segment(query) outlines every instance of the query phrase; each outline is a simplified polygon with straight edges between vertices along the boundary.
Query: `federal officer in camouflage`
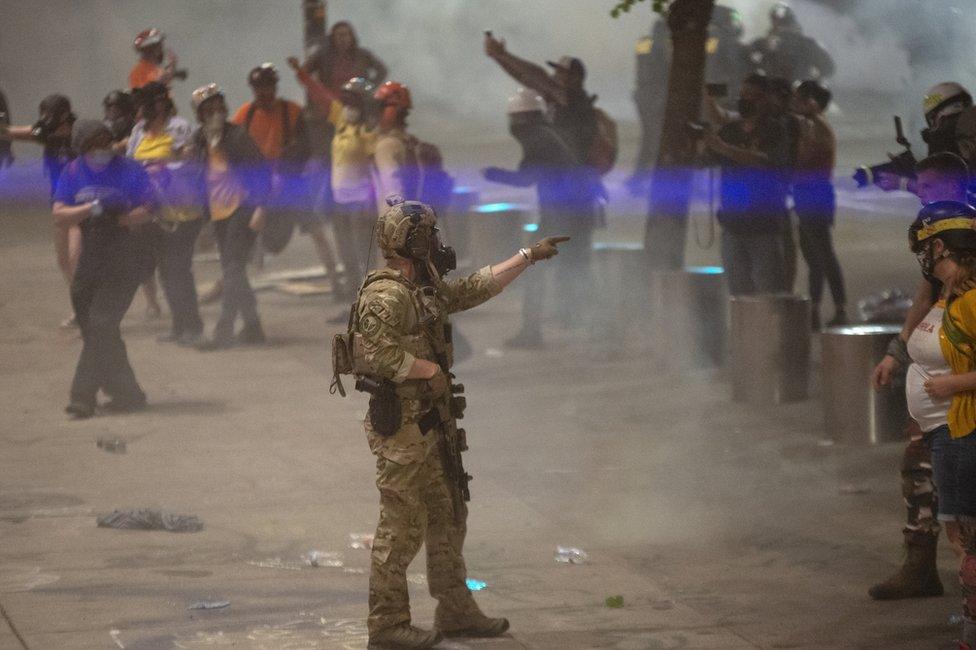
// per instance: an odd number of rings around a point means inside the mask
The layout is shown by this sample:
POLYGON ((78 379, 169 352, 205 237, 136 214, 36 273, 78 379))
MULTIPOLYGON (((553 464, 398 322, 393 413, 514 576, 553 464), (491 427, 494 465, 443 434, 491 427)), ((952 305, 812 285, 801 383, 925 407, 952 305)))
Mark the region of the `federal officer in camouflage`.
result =
POLYGON ((377 458, 377 479, 381 508, 371 556, 368 628, 371 647, 426 648, 437 644, 443 635, 490 637, 503 634, 510 626, 505 618, 489 618, 482 613, 466 585, 466 571, 462 552, 466 529, 467 476, 459 455, 466 447, 463 430, 455 426, 464 409, 463 386, 452 384, 449 314, 475 307, 496 295, 533 263, 553 257, 564 237, 548 237, 499 264, 485 267, 466 278, 446 281, 441 278, 455 266, 453 251, 439 243, 434 211, 426 204, 391 196, 388 211, 377 221, 376 236, 388 266, 367 275, 351 315, 349 335, 339 346, 349 351, 351 372, 357 376, 357 388, 372 394, 365 426, 369 446, 377 458), (438 600, 433 632, 411 626, 406 569, 426 541, 429 593, 438 600))

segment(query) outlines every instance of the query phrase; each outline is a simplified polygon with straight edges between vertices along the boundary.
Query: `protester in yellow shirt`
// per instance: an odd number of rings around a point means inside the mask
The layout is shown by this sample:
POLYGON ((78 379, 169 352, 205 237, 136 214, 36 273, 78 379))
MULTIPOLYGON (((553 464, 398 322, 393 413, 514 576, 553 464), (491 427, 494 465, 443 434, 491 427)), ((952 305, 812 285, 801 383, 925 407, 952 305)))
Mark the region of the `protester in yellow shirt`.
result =
POLYGON ((333 224, 346 272, 347 291, 352 292, 364 276, 366 260, 371 242, 370 238, 376 217, 376 199, 372 176, 372 164, 377 135, 372 107, 373 84, 361 77, 352 78, 344 84, 340 93, 335 93, 302 68, 297 58, 288 59, 299 81, 307 90, 309 99, 328 119, 335 131, 331 146, 332 173, 331 184, 335 207, 333 224))

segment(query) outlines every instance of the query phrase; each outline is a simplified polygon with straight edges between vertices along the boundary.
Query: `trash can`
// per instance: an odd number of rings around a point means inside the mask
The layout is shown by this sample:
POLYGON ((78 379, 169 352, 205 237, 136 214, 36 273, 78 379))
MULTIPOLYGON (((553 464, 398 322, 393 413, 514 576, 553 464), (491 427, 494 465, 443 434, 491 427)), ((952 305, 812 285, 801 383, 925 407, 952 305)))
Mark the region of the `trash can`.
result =
POLYGON ((492 264, 514 255, 521 246, 523 225, 527 222, 527 216, 530 210, 528 206, 512 203, 490 203, 475 206, 469 213, 470 217, 468 226, 471 263, 476 267, 492 264))
POLYGON ((469 222, 471 209, 478 204, 480 199, 479 194, 475 189, 465 186, 458 186, 453 189, 451 203, 443 226, 446 240, 455 250, 460 260, 467 260, 470 256, 470 241, 469 222))
POLYGON ((906 421, 908 416, 905 395, 904 384, 885 387, 876 392, 871 385, 872 370, 884 356, 889 341, 900 332, 900 325, 865 325, 829 328, 822 333, 822 374, 824 421, 827 436, 837 442, 862 445, 903 440, 906 421))
POLYGON ((724 363, 728 321, 728 299, 727 284, 722 267, 688 267, 682 270, 659 270, 651 272, 647 298, 648 306, 646 336, 649 344, 656 356, 671 369, 688 369, 718 367, 724 363))
POLYGON ((734 401, 758 404, 777 404, 805 399, 808 393, 810 353, 810 304, 808 299, 788 294, 760 294, 747 296, 735 296, 730 299, 731 319, 730 335, 731 357, 732 397, 734 401))

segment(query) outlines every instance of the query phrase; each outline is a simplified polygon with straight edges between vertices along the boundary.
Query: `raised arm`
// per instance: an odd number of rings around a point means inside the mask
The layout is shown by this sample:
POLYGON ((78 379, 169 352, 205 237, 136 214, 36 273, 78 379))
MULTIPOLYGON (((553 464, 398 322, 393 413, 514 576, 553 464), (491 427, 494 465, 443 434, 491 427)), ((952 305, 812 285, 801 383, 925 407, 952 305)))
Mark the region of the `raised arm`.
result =
POLYGON ((563 88, 552 79, 542 67, 514 55, 507 51, 504 41, 495 38, 490 32, 486 32, 484 44, 485 53, 499 64, 508 74, 525 87, 530 88, 541 94, 545 99, 561 104, 566 104, 566 96, 563 88))
POLYGON ((326 115, 330 113, 333 102, 340 100, 339 95, 327 87, 312 75, 302 66, 297 57, 289 57, 287 61, 290 67, 295 71, 297 80, 305 88, 308 93, 309 100, 326 115))

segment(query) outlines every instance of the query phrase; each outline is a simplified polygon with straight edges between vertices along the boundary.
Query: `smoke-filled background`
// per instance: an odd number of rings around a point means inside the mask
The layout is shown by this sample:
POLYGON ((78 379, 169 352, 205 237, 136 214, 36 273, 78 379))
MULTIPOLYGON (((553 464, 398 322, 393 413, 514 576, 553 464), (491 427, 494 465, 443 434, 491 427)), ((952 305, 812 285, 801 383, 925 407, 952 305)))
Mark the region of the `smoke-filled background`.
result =
MULTIPOLYGON (((589 68, 588 88, 611 115, 623 122, 636 120, 631 98, 634 74, 633 44, 655 20, 646 1, 615 21, 608 16, 611 0, 330 0, 328 21, 351 20, 363 44, 388 63, 392 77, 410 85, 417 105, 413 122, 420 131, 448 132, 477 118, 502 125, 505 100, 516 85, 482 53, 481 33, 488 28, 507 40, 512 51, 539 63, 568 53, 582 58, 589 68)), ((16 123, 33 120, 40 98, 55 91, 69 95, 81 115, 98 115, 101 98, 112 89, 125 87, 128 72, 136 59, 130 43, 137 32, 154 25, 168 34, 168 43, 191 73, 189 79, 174 86, 184 111, 192 88, 214 80, 226 89, 232 107, 250 98, 244 76, 254 66, 269 60, 284 68, 285 56, 302 53, 300 0, 4 0, 0 25, 0 87, 6 91, 16 123)), ((907 47, 951 47, 960 61, 972 60, 969 47, 953 40, 952 33, 976 33, 974 13, 951 9, 951 1, 926 2, 922 12, 913 0, 861 0, 855 3, 834 2, 843 14, 825 4, 801 0, 793 3, 806 32, 822 40, 839 64, 833 84, 837 90, 856 89, 898 94, 914 86, 907 47)), ((765 31, 770 0, 729 0, 743 15, 748 40, 765 31)), ((283 95, 299 98, 299 89, 287 73, 281 87, 283 95)), ((953 73, 940 60, 925 78, 953 73)))

